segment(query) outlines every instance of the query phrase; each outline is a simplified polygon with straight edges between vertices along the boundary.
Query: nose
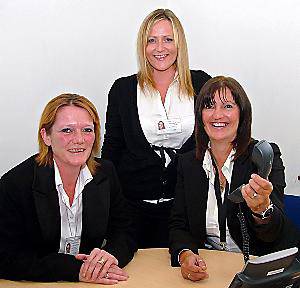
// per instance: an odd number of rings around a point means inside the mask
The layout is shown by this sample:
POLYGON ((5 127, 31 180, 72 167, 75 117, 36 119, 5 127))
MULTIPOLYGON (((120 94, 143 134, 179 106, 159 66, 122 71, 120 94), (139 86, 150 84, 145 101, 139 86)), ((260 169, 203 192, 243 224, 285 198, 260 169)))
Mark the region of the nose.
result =
POLYGON ((158 39, 156 46, 156 50, 159 52, 163 51, 164 49, 164 43, 162 39, 158 39))
POLYGON ((217 105, 213 111, 213 117, 214 119, 218 119, 222 118, 223 114, 223 112, 222 108, 217 105))
POLYGON ((77 144, 81 144, 84 143, 84 136, 82 131, 80 130, 76 130, 74 134, 73 142, 77 144))

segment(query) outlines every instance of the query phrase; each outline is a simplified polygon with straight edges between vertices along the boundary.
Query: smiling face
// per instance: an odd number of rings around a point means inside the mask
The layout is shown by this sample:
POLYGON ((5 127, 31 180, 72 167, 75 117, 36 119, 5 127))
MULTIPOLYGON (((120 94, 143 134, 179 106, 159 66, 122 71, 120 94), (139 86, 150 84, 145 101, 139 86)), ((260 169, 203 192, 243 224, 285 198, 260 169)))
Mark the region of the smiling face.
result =
POLYGON ((175 64, 177 57, 177 48, 175 44, 173 30, 170 20, 163 19, 155 23, 152 27, 148 36, 148 43, 146 47, 146 55, 147 59, 154 70, 154 72, 161 71, 175 70, 175 64))
POLYGON ((40 132, 44 142, 47 146, 51 146, 54 160, 60 169, 80 169, 85 164, 91 153, 95 139, 94 125, 91 116, 85 109, 75 106, 64 106, 58 109, 56 116, 55 121, 48 135, 44 127, 40 132))
POLYGON ((202 113, 202 119, 204 126, 205 131, 210 139, 211 143, 218 143, 222 142, 228 143, 232 143, 236 137, 239 123, 240 114, 240 110, 238 106, 235 102, 231 92, 227 87, 226 90, 221 91, 219 96, 218 92, 214 93, 213 103, 203 108, 202 113))

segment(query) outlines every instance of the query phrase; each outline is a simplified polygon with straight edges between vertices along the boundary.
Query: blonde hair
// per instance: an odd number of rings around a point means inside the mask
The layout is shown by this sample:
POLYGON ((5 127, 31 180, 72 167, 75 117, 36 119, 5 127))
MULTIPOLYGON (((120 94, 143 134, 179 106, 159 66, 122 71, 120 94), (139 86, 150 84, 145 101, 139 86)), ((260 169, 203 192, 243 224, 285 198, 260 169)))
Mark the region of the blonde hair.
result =
POLYGON ((138 33, 137 44, 137 51, 139 67, 139 71, 137 76, 139 85, 144 92, 145 86, 148 86, 153 89, 156 89, 152 73, 152 68, 146 56, 146 47, 148 43, 148 38, 150 31, 154 24, 161 20, 167 19, 171 23, 173 30, 175 44, 178 50, 177 58, 175 63, 178 73, 180 92, 189 96, 190 97, 194 97, 194 90, 192 85, 191 74, 189 68, 188 56, 188 52, 187 45, 183 28, 179 20, 176 16, 171 10, 167 9, 157 9, 149 14, 144 20, 140 28, 138 33))
POLYGON ((86 98, 82 96, 75 94, 61 94, 50 101, 45 107, 40 119, 38 131, 38 135, 39 153, 36 158, 37 163, 41 166, 53 165, 53 155, 52 148, 45 144, 40 132, 44 128, 47 134, 51 134, 51 129, 55 122, 57 113, 60 108, 64 106, 74 106, 82 108, 86 110, 90 115, 93 121, 94 126, 95 138, 91 153, 87 161, 87 165, 92 174, 94 175, 96 171, 97 166, 100 164, 93 158, 98 155, 100 151, 100 122, 98 114, 96 109, 94 105, 86 98))

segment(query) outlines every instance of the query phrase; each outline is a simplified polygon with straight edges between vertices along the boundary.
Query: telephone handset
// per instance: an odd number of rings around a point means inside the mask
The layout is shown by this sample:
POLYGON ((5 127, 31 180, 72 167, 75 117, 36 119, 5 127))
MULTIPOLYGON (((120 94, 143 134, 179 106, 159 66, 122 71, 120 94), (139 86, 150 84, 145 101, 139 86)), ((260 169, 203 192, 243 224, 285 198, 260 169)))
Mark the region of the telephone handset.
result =
MULTIPOLYGON (((258 170, 257 174, 266 180, 269 175, 271 171, 274 157, 274 153, 272 148, 270 144, 265 140, 262 140, 257 143, 254 146, 252 154, 252 159, 253 163, 257 166, 258 170)), ((241 190, 244 185, 245 184, 243 184, 227 196, 229 200, 230 200, 235 203, 240 203, 244 201, 244 199, 242 195, 241 190)))

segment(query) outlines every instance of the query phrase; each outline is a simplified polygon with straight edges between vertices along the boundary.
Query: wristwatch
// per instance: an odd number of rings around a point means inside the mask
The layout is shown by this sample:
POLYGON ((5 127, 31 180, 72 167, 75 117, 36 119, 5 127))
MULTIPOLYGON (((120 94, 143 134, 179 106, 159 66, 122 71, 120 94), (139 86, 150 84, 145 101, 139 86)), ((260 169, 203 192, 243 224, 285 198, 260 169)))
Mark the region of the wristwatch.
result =
POLYGON ((260 213, 256 213, 251 210, 252 215, 253 215, 263 220, 264 219, 268 218, 273 212, 274 210, 274 206, 272 202, 270 202, 270 204, 266 209, 266 210, 260 213))

